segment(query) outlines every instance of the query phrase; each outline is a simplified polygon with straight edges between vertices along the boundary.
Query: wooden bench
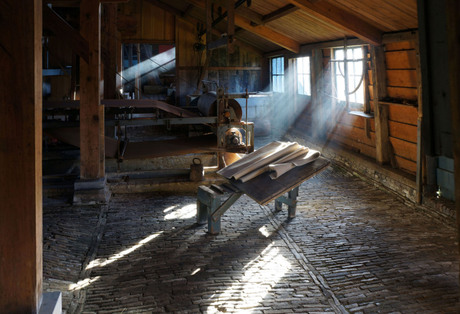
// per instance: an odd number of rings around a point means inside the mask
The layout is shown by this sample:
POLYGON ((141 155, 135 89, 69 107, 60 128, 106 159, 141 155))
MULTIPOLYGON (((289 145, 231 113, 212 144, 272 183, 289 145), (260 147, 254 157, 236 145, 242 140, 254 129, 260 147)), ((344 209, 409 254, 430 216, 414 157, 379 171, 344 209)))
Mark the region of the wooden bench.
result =
POLYGON ((274 200, 275 200, 275 210, 281 210, 283 204, 286 204, 288 209, 288 218, 291 219, 295 217, 296 213, 297 198, 300 184, 329 167, 330 162, 321 156, 318 159, 306 165, 297 167, 291 170, 277 179, 271 179, 268 172, 264 173, 253 179, 244 183, 237 180, 229 180, 225 183, 220 185, 202 186, 198 187, 197 202, 197 224, 203 224, 208 223, 208 233, 213 234, 218 234, 221 230, 221 216, 245 193, 261 205, 265 205, 274 200))

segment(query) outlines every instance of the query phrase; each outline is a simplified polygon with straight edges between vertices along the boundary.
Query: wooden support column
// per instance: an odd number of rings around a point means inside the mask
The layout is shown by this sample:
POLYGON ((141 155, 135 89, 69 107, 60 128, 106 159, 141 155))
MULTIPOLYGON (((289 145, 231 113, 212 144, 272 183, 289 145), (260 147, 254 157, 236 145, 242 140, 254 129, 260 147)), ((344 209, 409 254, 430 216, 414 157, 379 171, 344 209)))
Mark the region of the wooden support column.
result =
MULTIPOLYGON (((452 132, 453 144, 454 164, 455 188, 456 221, 457 225, 458 240, 460 240, 460 80, 459 76, 460 70, 460 62, 459 58, 460 54, 460 22, 458 19, 458 15, 460 11, 460 3, 456 0, 447 0, 447 17, 448 39, 449 76, 450 90, 450 95, 452 122, 452 132)), ((459 243, 459 253, 460 251, 460 241, 459 243)))
POLYGON ((0 313, 38 313, 42 293, 42 81, 42 2, 31 0, 7 0, 1 2, 0 7, 4 13, 0 19, 0 59, 2 78, 0 82, 0 256, 0 313))
POLYGON ((87 0, 82 0, 80 8, 80 23, 81 27, 80 31, 82 35, 89 43, 89 64, 81 59, 80 66, 80 92, 81 96, 80 105, 80 142, 81 164, 80 178, 86 180, 98 179, 105 176, 104 135, 104 107, 100 105, 100 47, 101 43, 100 32, 100 5, 99 1, 87 0))
POLYGON ((373 89, 374 114, 375 118, 376 148, 376 159, 379 164, 387 164, 390 160, 391 154, 389 138, 388 117, 388 107, 385 105, 380 105, 379 101, 387 96, 386 83, 386 77, 385 56, 383 46, 371 46, 372 69, 373 89))
POLYGON ((103 45, 102 49, 103 53, 103 61, 104 93, 104 99, 117 99, 117 60, 118 39, 117 38, 117 4, 107 3, 103 4, 102 35, 102 39, 103 45))
POLYGON ((417 77, 417 95, 418 105, 417 128, 417 155, 416 178, 416 201, 418 204, 422 204, 423 188, 423 168, 424 160, 423 147, 422 134, 423 110, 422 77, 421 69, 420 52, 420 48, 419 41, 417 38, 416 43, 416 57, 417 61, 416 65, 417 77))
POLYGON ((324 113, 322 109, 324 105, 322 102, 321 91, 322 86, 323 58, 322 49, 312 49, 311 66, 311 81, 312 91, 311 100, 311 105, 313 109, 311 111, 314 116, 311 121, 314 123, 311 127, 312 129, 311 133, 314 138, 321 138, 324 134, 324 138, 328 135, 322 133, 327 131, 327 129, 321 121, 324 120, 316 118, 319 117, 324 117, 324 113))

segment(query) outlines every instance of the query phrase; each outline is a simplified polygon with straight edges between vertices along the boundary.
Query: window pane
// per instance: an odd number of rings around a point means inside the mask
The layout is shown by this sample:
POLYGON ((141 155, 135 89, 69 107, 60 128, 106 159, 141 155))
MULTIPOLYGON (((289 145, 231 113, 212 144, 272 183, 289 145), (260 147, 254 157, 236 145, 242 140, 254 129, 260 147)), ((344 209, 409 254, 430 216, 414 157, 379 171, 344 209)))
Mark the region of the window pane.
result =
POLYGON ((298 94, 309 95, 311 95, 311 91, 310 80, 311 82, 310 73, 310 58, 308 57, 304 57, 300 58, 297 58, 297 90, 298 94))

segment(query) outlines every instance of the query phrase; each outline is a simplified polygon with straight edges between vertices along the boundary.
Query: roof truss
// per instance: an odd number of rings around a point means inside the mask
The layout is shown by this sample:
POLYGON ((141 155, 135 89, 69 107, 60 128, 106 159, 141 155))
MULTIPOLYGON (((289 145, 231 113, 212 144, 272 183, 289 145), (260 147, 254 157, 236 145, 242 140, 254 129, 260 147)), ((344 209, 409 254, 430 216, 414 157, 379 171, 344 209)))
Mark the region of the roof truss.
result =
POLYGON ((382 42, 382 37, 383 31, 370 24, 359 17, 347 11, 341 9, 326 1, 296 0, 289 0, 289 2, 307 13, 316 17, 328 23, 353 34, 354 35, 363 40, 374 45, 380 45, 382 42))

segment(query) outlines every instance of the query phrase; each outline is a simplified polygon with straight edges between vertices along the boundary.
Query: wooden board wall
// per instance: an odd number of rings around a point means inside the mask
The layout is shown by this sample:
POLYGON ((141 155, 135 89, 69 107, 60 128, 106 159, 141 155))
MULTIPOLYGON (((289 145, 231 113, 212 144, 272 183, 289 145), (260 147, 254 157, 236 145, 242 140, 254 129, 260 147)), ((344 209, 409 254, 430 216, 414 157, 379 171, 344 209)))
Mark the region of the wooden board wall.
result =
MULTIPOLYGON (((309 136, 318 136, 318 130, 314 130, 310 127, 320 122, 325 126, 319 135, 334 143, 344 146, 356 152, 372 158, 376 157, 375 126, 374 119, 349 114, 345 108, 331 97, 332 87, 327 82, 331 76, 330 63, 331 53, 330 49, 323 49, 323 71, 321 76, 326 79, 321 84, 321 106, 328 109, 318 116, 319 108, 313 108, 311 104, 307 107, 297 121, 296 126, 300 132, 309 136)), ((386 43, 385 49, 387 89, 388 96, 399 103, 406 101, 417 103, 417 83, 415 43, 411 42, 386 43)), ((395 166, 400 169, 411 174, 415 174, 417 157, 417 122, 418 108, 411 106, 389 105, 389 138, 392 148, 392 158, 395 166)), ((371 107, 371 111, 373 111, 372 101, 373 97, 372 74, 369 69, 369 83, 368 88, 371 107)))
POLYGON ((172 14, 145 1, 141 0, 132 0, 127 3, 119 5, 118 18, 118 27, 122 37, 122 42, 149 42, 153 43, 164 42, 174 42, 175 36, 175 18, 172 14))

